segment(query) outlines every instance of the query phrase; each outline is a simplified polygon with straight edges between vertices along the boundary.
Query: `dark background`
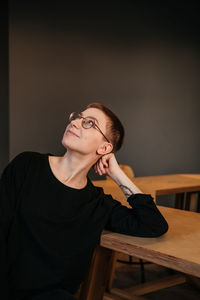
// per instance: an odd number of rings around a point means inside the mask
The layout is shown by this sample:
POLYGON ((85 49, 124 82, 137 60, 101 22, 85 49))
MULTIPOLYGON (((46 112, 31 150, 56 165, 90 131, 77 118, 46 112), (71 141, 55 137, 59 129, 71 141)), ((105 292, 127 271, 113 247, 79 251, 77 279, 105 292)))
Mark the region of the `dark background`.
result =
POLYGON ((131 165, 136 176, 140 176, 179 173, 200 173, 200 140, 199 136, 200 114, 200 104, 199 97, 200 91, 199 12, 197 2, 188 1, 187 4, 173 4, 169 2, 136 1, 78 2, 69 5, 64 1, 45 2, 33 1, 13 1, 9 5, 9 91, 8 87, 8 66, 7 62, 8 50, 6 36, 3 51, 1 55, 1 105, 1 171, 8 161, 20 152, 27 150, 60 154, 64 153, 61 141, 69 113, 84 108, 89 102, 100 102, 112 109, 120 118, 126 129, 126 138, 124 146, 117 155, 118 162, 131 165))
POLYGON ((2 1, 0 5, 0 62, 0 174, 3 169, 8 162, 9 158, 9 100, 8 102, 9 96, 9 76, 8 67, 9 69, 8 60, 8 55, 9 57, 8 50, 8 9, 6 1, 2 1))

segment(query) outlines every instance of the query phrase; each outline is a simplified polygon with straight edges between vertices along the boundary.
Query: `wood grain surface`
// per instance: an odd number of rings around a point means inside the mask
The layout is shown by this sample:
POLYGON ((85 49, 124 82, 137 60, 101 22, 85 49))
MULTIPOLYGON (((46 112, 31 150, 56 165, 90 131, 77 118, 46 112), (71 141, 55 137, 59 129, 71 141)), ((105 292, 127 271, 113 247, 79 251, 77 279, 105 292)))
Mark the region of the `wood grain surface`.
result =
POLYGON ((160 237, 156 238, 140 238, 112 232, 104 231, 101 237, 101 246, 117 251, 153 262, 163 266, 177 270, 195 276, 200 277, 200 214, 195 212, 186 211, 167 207, 158 207, 161 212, 166 219, 169 225, 169 229, 167 233, 160 237))
MULTIPOLYGON (((200 174, 170 174, 168 175, 151 176, 141 177, 134 177, 132 180, 144 193, 153 195, 151 196, 156 199, 156 195, 175 194, 187 192, 196 192, 200 191, 200 174)), ((111 180, 99 180, 97 181, 93 181, 94 185, 99 186, 104 188, 104 192, 108 194, 112 194, 114 198, 120 201, 127 206, 126 199, 123 193, 115 182, 111 180)))

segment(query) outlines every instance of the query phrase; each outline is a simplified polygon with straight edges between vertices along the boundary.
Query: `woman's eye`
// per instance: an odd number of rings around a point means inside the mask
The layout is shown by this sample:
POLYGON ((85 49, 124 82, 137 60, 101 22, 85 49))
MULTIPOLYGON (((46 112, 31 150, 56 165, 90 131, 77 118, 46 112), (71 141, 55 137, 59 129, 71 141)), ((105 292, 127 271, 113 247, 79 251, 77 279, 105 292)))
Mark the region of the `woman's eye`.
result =
POLYGON ((88 122, 92 127, 94 124, 95 123, 91 120, 89 120, 88 122))

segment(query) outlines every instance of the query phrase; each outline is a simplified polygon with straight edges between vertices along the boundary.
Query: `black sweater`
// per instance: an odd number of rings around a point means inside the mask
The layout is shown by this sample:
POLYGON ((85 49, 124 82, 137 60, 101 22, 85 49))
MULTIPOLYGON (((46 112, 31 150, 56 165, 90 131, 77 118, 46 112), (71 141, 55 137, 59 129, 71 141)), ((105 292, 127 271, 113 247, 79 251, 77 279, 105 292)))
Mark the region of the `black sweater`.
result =
POLYGON ((151 196, 144 194, 137 194, 130 196, 127 201, 132 206, 131 210, 123 206, 110 195, 105 195, 101 187, 95 187, 88 178, 87 186, 78 190, 62 184, 52 173, 48 159, 48 155, 35 152, 22 152, 13 159, 4 170, 0 183, 0 271, 2 276, 1 285, 1 290, 12 290, 12 299, 22 299, 21 296, 33 294, 45 290, 58 287, 63 288, 72 293, 76 292, 87 270, 93 251, 98 243, 103 228, 116 232, 143 237, 156 237, 165 233, 168 228, 167 223, 157 208, 151 196))

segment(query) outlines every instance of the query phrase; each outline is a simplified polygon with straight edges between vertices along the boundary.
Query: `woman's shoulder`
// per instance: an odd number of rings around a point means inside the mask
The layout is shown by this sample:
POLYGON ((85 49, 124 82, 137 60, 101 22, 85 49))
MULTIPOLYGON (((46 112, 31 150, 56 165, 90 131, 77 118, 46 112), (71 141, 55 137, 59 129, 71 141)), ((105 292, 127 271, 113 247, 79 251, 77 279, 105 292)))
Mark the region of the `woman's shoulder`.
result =
POLYGON ((21 162, 26 161, 32 158, 36 158, 43 157, 46 155, 47 155, 49 154, 44 154, 39 152, 33 151, 24 151, 19 153, 10 161, 13 162, 21 162))
POLYGON ((40 153, 32 151, 24 151, 19 153, 12 158, 4 169, 2 175, 3 176, 21 176, 28 168, 31 162, 36 160, 34 158, 41 154, 40 153))
POLYGON ((25 169, 29 166, 33 164, 34 165, 36 165, 38 163, 40 164, 42 160, 44 160, 48 155, 48 153, 42 153, 34 151, 24 151, 19 153, 9 162, 8 166, 12 167, 10 168, 19 169, 17 170, 21 169, 25 168, 25 169))

